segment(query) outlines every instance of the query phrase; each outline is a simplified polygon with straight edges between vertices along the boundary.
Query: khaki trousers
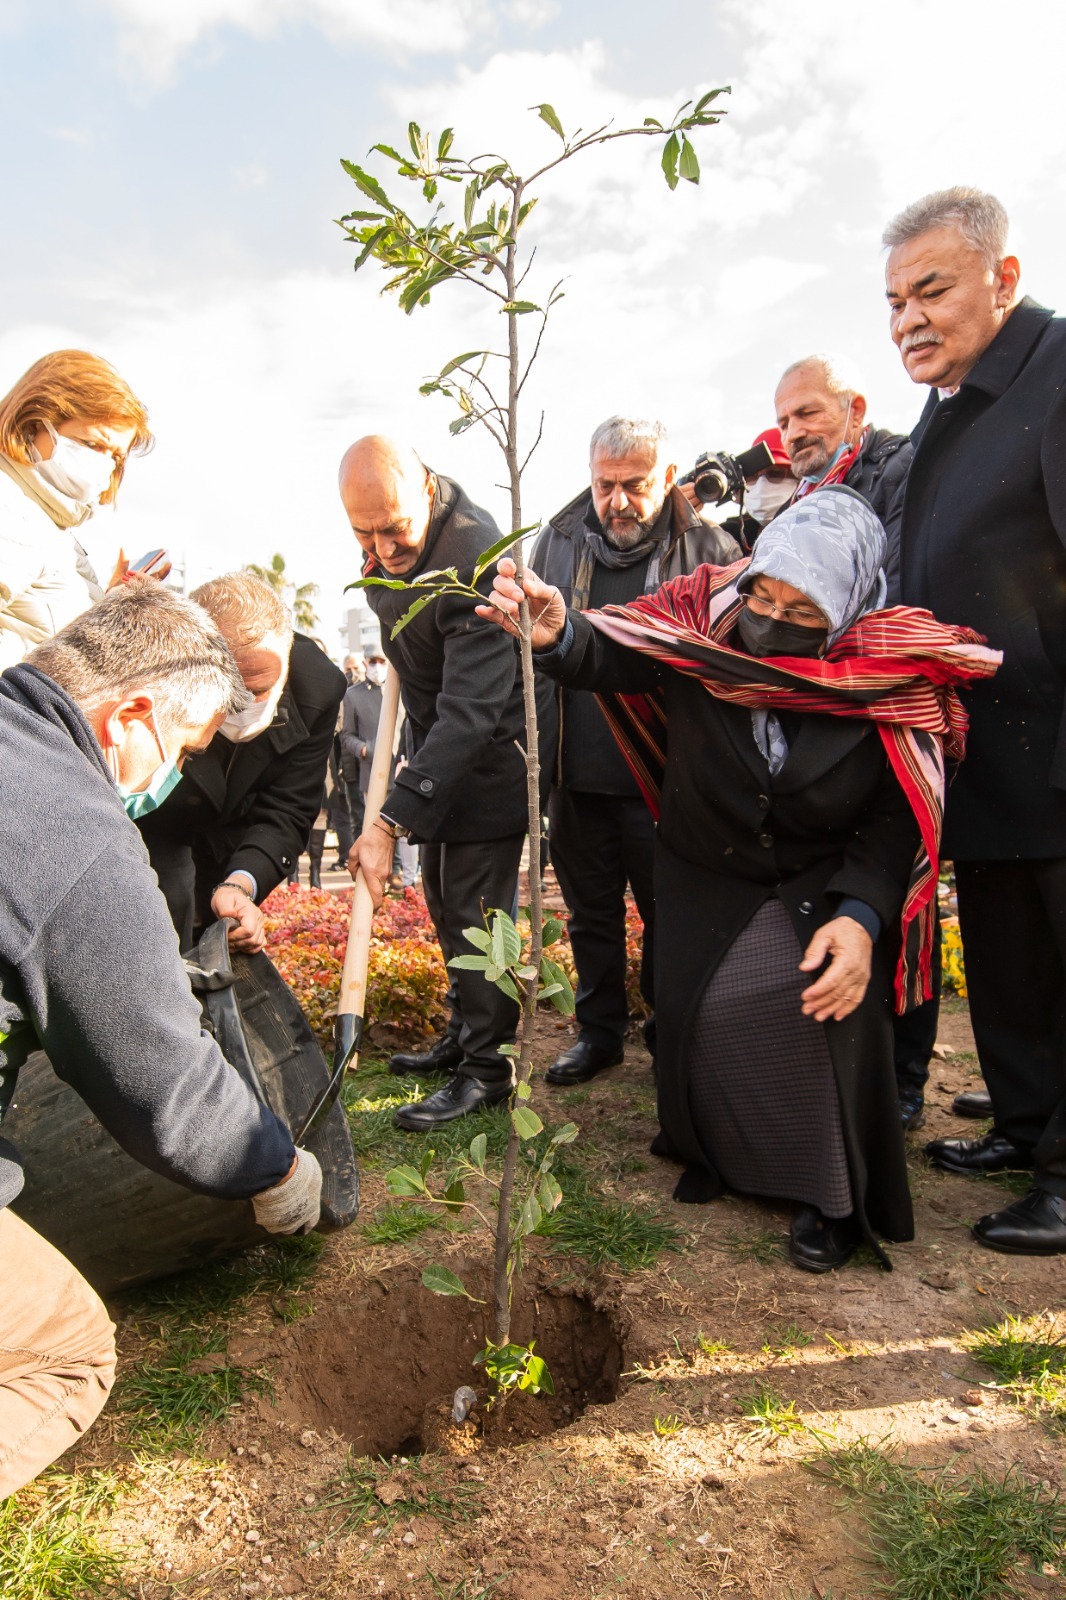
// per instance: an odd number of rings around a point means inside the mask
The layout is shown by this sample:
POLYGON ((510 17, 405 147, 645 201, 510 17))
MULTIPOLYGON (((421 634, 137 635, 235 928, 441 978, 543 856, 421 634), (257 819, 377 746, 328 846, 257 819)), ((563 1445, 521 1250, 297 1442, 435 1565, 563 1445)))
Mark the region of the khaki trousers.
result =
POLYGON ((22 1487, 78 1440, 103 1409, 115 1376, 114 1327, 102 1302, 69 1261, 9 1210, 0 1209, 0 1500, 22 1487))

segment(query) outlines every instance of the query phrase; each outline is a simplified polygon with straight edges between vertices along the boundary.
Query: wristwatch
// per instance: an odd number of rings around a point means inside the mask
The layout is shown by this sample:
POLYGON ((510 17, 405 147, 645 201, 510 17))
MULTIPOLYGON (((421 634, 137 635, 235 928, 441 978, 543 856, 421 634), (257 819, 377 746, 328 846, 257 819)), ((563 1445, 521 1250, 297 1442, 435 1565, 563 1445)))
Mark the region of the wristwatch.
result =
POLYGON ((411 830, 396 821, 383 812, 379 812, 377 822, 383 825, 395 840, 406 839, 410 837, 411 830))

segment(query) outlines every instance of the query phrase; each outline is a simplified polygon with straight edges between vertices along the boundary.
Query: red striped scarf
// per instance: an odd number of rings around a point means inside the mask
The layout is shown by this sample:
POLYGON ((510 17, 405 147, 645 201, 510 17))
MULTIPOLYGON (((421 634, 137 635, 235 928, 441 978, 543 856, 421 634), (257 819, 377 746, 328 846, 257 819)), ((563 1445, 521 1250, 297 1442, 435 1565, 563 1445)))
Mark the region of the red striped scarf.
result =
POLYGON ((844 483, 847 474, 859 458, 871 428, 867 426, 860 434, 857 440, 821 478, 812 483, 805 478, 801 479, 792 503, 819 489, 844 483))
MULTIPOLYGON (((868 613, 837 638, 823 658, 755 658, 726 644, 743 604, 736 586, 748 559, 726 568, 704 566, 629 604, 586 613, 591 624, 618 643, 645 653, 672 669, 697 678, 717 698, 754 709, 768 708, 866 718, 875 721, 889 760, 918 822, 921 840, 902 909, 902 947, 896 979, 896 1006, 901 1012, 930 997, 936 894, 944 799, 945 756, 963 759, 968 718, 954 685, 994 675, 1002 658, 971 629, 940 624, 928 611, 899 606, 868 613)), ((600 704, 653 814, 658 817, 666 757, 667 729, 663 694, 597 696, 600 704)))

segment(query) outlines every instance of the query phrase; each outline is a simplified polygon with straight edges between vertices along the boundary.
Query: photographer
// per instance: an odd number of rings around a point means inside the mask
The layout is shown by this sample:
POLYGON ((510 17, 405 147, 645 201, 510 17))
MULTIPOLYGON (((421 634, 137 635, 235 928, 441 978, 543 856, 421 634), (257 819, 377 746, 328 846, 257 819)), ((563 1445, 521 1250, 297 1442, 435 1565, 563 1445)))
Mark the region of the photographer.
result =
MULTIPOLYGON (((644 923, 641 988, 649 1007, 653 1006, 653 821, 592 692, 559 689, 561 737, 549 808, 552 861, 570 913, 569 929, 578 977, 575 1006, 580 1038, 548 1068, 547 1081, 558 1086, 581 1082, 621 1061, 629 1011, 626 994, 625 890, 631 886, 644 923)), ((699 518, 678 488, 663 424, 614 416, 595 429, 590 446, 591 483, 542 529, 530 558, 533 566, 577 610, 626 603, 703 564, 725 567, 741 557, 740 547, 722 529, 699 518)))
POLYGON ((763 430, 753 441, 749 450, 735 459, 723 453, 701 455, 693 469, 678 480, 679 489, 700 516, 706 499, 714 505, 734 497, 739 507, 737 516, 724 519, 721 526, 738 541, 745 552, 750 552, 761 530, 794 496, 796 487, 788 455, 784 448, 780 431, 777 427, 763 430))

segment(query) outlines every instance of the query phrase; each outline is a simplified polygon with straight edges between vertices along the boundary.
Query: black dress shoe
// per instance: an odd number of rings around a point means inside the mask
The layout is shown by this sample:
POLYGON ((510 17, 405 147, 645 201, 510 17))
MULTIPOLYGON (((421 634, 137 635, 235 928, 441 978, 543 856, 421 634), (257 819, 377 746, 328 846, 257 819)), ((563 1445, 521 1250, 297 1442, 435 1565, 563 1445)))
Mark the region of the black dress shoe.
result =
POLYGON ((791 1224, 788 1251, 791 1262, 801 1269, 816 1273, 823 1273, 843 1265, 852 1257, 860 1241, 861 1234, 858 1222, 854 1215, 841 1219, 827 1219, 814 1206, 803 1206, 796 1213, 791 1224))
POLYGON ((899 1090, 899 1101, 903 1132, 907 1132, 921 1127, 924 1122, 924 1097, 921 1090, 899 1090))
POLYGON ((1019 1170, 1031 1167, 1032 1163, 1013 1143, 994 1131, 976 1139, 944 1138, 931 1141, 925 1148, 925 1153, 934 1166, 953 1173, 984 1175, 1010 1170, 1019 1170))
POLYGON ((452 1035, 446 1035, 424 1053, 396 1053, 389 1060, 389 1071, 396 1075, 430 1076, 435 1074, 453 1072, 463 1060, 463 1050, 452 1035))
POLYGON ((1034 1188, 1004 1210, 981 1217, 972 1227, 972 1233, 981 1244, 1004 1253, 1030 1255, 1048 1255, 1066 1253, 1066 1200, 1038 1187, 1034 1188))
POLYGON ((558 1086, 569 1086, 590 1080, 600 1072, 621 1063, 625 1057, 623 1045, 602 1046, 580 1038, 573 1046, 558 1056, 546 1072, 546 1082, 558 1086))
POLYGON ((961 1092, 953 1099, 951 1109, 953 1114, 958 1117, 972 1119, 982 1119, 991 1118, 993 1114, 991 1098, 987 1091, 983 1090, 961 1092))
POLYGON ((395 1125, 410 1131, 426 1131, 447 1124, 482 1108, 497 1104, 508 1099, 511 1093, 510 1082, 488 1083, 472 1077, 456 1074, 447 1083, 420 1102, 400 1107, 394 1114, 395 1125))

